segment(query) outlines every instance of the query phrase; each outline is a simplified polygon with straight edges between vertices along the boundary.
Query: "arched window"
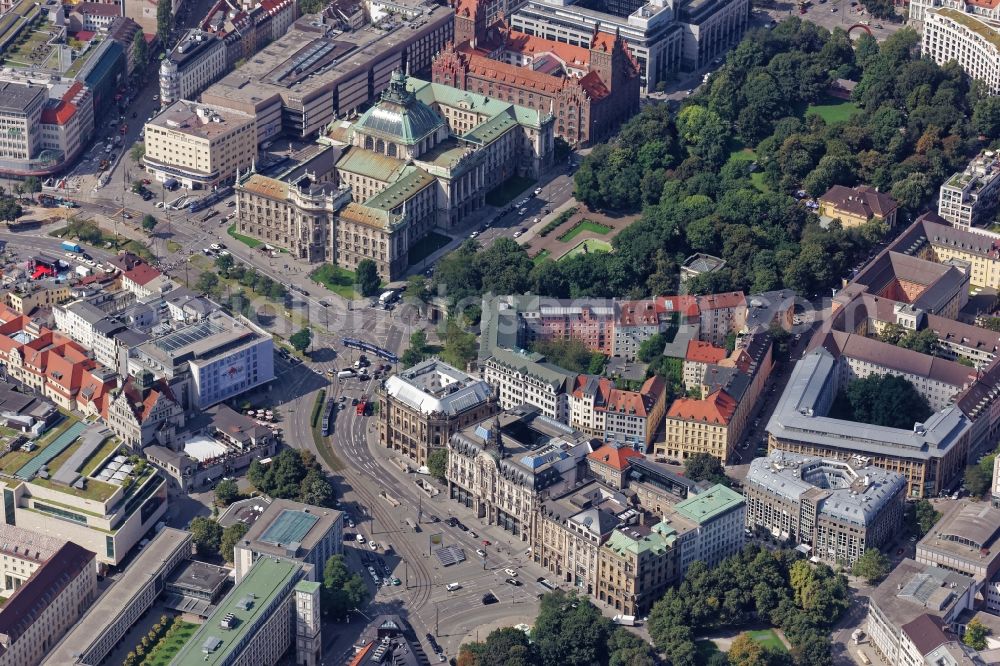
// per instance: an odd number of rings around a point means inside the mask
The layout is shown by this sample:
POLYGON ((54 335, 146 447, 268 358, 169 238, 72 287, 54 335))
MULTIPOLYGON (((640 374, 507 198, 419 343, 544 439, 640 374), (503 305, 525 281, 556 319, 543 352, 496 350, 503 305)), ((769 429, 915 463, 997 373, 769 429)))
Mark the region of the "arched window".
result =
POLYGON ((385 142, 381 139, 377 139, 375 145, 375 151, 381 154, 385 154, 385 142))
POLYGON ((387 154, 391 157, 397 157, 397 145, 394 143, 388 143, 387 146, 387 154))
POLYGON ((364 142, 364 148, 367 150, 373 150, 374 146, 374 141, 372 137, 366 135, 364 142))

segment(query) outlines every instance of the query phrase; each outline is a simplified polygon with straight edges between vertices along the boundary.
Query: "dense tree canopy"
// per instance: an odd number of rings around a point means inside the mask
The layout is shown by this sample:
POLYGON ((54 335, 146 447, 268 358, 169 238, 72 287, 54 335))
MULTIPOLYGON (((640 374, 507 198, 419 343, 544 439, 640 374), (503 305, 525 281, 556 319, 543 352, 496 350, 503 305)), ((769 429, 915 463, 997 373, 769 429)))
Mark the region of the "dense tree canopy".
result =
POLYGON ((851 411, 850 418, 859 422, 898 428, 911 429, 915 422, 924 422, 932 413, 927 401, 908 380, 898 375, 872 375, 866 378, 850 382, 845 392, 851 411))
POLYGON ((263 465, 258 461, 253 461, 248 469, 247 476, 248 481, 261 492, 275 498, 293 499, 320 506, 331 506, 335 503, 334 489, 311 453, 304 450, 283 449, 268 465, 263 465))

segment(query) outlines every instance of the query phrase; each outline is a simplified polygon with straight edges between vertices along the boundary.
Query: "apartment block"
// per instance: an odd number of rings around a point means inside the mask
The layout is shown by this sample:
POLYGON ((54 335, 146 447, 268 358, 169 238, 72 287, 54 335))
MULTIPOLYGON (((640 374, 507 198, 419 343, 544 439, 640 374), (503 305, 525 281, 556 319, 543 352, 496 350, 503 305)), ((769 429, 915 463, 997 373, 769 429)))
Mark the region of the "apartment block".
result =
POLYGON ((964 6, 993 8, 991 19, 979 11, 969 12, 963 7, 959 9, 946 6, 924 12, 921 48, 922 53, 939 64, 951 61, 958 62, 971 79, 980 81, 995 94, 1000 90, 1000 24, 991 3, 963 3, 964 6))
POLYGON ((665 441, 655 443, 654 450, 658 456, 682 460, 696 453, 707 453, 727 462, 734 449, 739 436, 730 426, 737 408, 737 402, 722 388, 701 399, 678 398, 671 405, 667 412, 665 420, 665 441))
POLYGON ((173 178, 189 189, 209 189, 235 177, 239 171, 249 170, 254 163, 257 153, 255 117, 233 110, 179 99, 145 125, 145 154, 143 161, 145 168, 161 182, 173 178))
POLYGON ((569 396, 569 425, 593 437, 613 445, 629 447, 644 452, 649 448, 666 412, 666 384, 661 377, 655 376, 646 380, 638 391, 623 390, 616 388, 610 379, 589 375, 581 375, 576 378, 573 389, 569 396))
MULTIPOLYGON (((0 612, 0 666, 35 666, 41 663, 47 652, 79 619, 98 595, 96 566, 94 553, 72 542, 65 542, 41 561, 24 583, 6 600, 0 612)), ((5 550, 14 544, 4 544, 5 550)))
POLYGON ((721 294, 716 294, 697 297, 700 316, 700 339, 708 342, 717 347, 724 347, 728 335, 741 329, 746 325, 747 311, 747 302, 743 292, 732 292, 721 294))
POLYGON ((646 615, 654 602, 661 597, 667 586, 679 579, 679 555, 678 532, 668 522, 660 522, 650 526, 639 524, 617 527, 598 550, 598 580, 596 597, 620 614, 638 616, 646 615))
POLYGON ((228 71, 225 45, 217 36, 198 29, 191 29, 186 32, 177 43, 174 48, 161 62, 159 70, 159 77, 161 104, 164 108, 178 101, 196 99, 201 92, 228 71))
POLYGON ((614 445, 604 445, 587 456, 587 464, 590 475, 612 488, 623 490, 628 480, 630 465, 637 459, 644 459, 643 455, 630 447, 618 447, 614 445))
POLYGON ((689 567, 696 561, 701 561, 711 569, 727 558, 737 554, 743 546, 746 513, 744 496, 720 483, 709 488, 676 503, 663 512, 663 522, 673 526, 677 520, 690 526, 683 530, 677 527, 680 536, 681 552, 677 574, 682 579, 689 567))
POLYGON ((334 555, 343 554, 343 512, 284 499, 273 499, 254 520, 246 534, 234 547, 235 570, 237 583, 244 579, 252 570, 256 562, 263 558, 273 558, 307 565, 305 577, 310 580, 322 580, 322 572, 327 560, 334 555))
POLYGON ((772 450, 767 457, 753 459, 745 483, 747 529, 763 529, 775 537, 795 544, 808 546, 812 555, 831 564, 843 562, 852 563, 868 549, 877 549, 892 541, 902 525, 907 482, 902 475, 865 464, 862 458, 844 461, 772 450))
POLYGON ((387 378, 379 393, 380 405, 378 416, 379 440, 382 445, 405 456, 420 466, 426 465, 428 456, 433 450, 445 448, 452 435, 472 424, 482 422, 499 410, 492 388, 485 382, 477 379, 437 359, 430 359, 387 378))
MULTIPOLYGON (((964 171, 955 174, 941 185, 939 192, 938 215, 956 228, 969 230, 975 227, 987 226, 996 207, 1000 190, 1000 161, 994 151, 986 150, 972 159, 964 171)), ((1000 91, 1000 67, 997 63, 1000 58, 999 46, 993 46, 991 65, 998 73, 994 90, 1000 91)), ((926 45, 928 39, 933 39, 933 27, 943 20, 937 18, 941 12, 931 14, 932 20, 928 22, 923 36, 926 45)), ((979 22, 975 19, 961 13, 961 21, 979 22)), ((1000 32, 994 31, 995 40, 1000 46, 1000 32)), ((956 58, 950 56, 943 60, 939 60, 939 64, 956 58)))

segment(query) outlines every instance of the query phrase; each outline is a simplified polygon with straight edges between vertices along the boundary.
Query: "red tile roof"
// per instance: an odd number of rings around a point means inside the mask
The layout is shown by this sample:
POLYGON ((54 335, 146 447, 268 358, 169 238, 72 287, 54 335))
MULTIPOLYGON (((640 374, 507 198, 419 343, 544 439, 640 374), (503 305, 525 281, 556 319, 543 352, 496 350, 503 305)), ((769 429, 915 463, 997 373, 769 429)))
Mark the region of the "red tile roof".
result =
POLYGON ((162 274, 148 264, 142 263, 136 265, 130 270, 124 273, 123 277, 127 278, 138 285, 143 286, 157 278, 162 274))
POLYGON ((698 303, 700 311, 718 309, 732 308, 746 305, 746 299, 743 292, 726 292, 728 293, 712 294, 698 297, 698 303))
POLYGON ((659 311, 668 314, 678 312, 683 316, 691 318, 699 316, 700 312, 698 302, 698 297, 683 295, 681 296, 663 296, 657 298, 657 304, 659 311))
POLYGON ((697 340, 690 340, 688 346, 685 358, 686 361, 714 364, 719 362, 727 356, 726 350, 714 346, 710 343, 697 340))
POLYGON ((624 471, 630 464, 629 459, 634 458, 644 458, 642 454, 629 447, 618 448, 610 445, 605 445, 588 455, 589 459, 599 462, 614 468, 619 471, 624 471))
POLYGON ((640 301, 625 301, 620 303, 620 309, 619 324, 626 326, 649 325, 656 325, 659 321, 657 303, 653 300, 642 300, 640 301))
POLYGON ((506 34, 506 39, 503 45, 504 50, 526 56, 538 56, 545 53, 552 53, 565 63, 570 65, 574 65, 578 68, 589 65, 590 59, 590 52, 587 48, 550 40, 510 29, 506 34))
POLYGON ((44 109, 42 115, 42 123, 47 124, 65 125, 73 116, 77 112, 77 107, 72 101, 75 96, 83 89, 83 85, 79 82, 75 82, 57 103, 44 109))
POLYGON ((851 214, 870 218, 874 216, 884 217, 897 208, 897 204, 891 196, 881 193, 870 187, 862 185, 856 188, 850 188, 840 185, 834 185, 826 193, 819 197, 819 201, 831 204, 838 210, 842 210, 851 214))
POLYGON ((667 413, 667 417, 677 419, 692 421, 698 421, 727 426, 736 411, 737 405, 736 401, 723 390, 719 389, 704 399, 679 398, 674 401, 667 413))

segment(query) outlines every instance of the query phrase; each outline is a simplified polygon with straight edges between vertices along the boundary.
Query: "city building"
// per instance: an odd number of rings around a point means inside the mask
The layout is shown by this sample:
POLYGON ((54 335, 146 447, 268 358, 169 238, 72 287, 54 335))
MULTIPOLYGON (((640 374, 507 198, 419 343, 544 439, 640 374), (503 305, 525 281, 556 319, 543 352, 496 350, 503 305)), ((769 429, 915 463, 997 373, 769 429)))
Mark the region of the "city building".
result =
POLYGON ((967 270, 971 285, 993 289, 1000 289, 1000 241, 991 235, 952 227, 941 217, 933 213, 926 213, 915 220, 913 224, 896 238, 883 252, 896 252, 942 264, 957 261, 967 270))
MULTIPOLYGON (((846 460, 859 456, 868 464, 903 475, 908 485, 907 497, 911 499, 936 496, 958 485, 964 472, 970 449, 972 423, 956 405, 949 405, 939 409, 930 418, 907 429, 864 424, 830 417, 829 412, 839 390, 849 377, 850 367, 836 354, 825 348, 810 351, 793 367, 787 384, 767 425, 769 448, 816 457, 846 460)), ((864 361, 869 372, 900 374, 900 370, 886 365, 899 352, 910 351, 868 339, 879 347, 870 347, 875 353, 864 361)), ((929 361, 925 368, 914 374, 926 374, 930 364, 940 360, 916 354, 929 361)))
POLYGON ((116 41, 122 48, 126 57, 126 73, 128 77, 132 76, 135 70, 135 52, 134 47, 135 39, 137 34, 142 35, 142 30, 140 26, 131 19, 120 15, 113 19, 107 29, 108 37, 116 41))
POLYGON ((184 410, 175 398, 169 385, 162 379, 155 379, 150 371, 144 370, 132 375, 128 375, 122 379, 119 387, 111 391, 106 408, 102 416, 104 421, 122 442, 137 452, 152 444, 169 445, 175 440, 177 430, 184 425, 184 410))
POLYGON ((145 299, 151 296, 161 294, 174 288, 175 284, 170 278, 146 263, 141 263, 126 271, 121 274, 121 285, 124 290, 134 293, 138 299, 145 299))
POLYGON ((377 664, 391 664, 395 666, 418 666, 429 661, 413 629, 400 615, 378 615, 369 622, 354 645, 355 654, 346 666, 373 666, 377 664))
POLYGON ((990 503, 967 500, 963 500, 958 505, 949 508, 917 544, 915 558, 918 562, 962 573, 975 579, 980 585, 995 578, 1000 569, 1000 509, 993 507, 990 503))
POLYGON ((121 8, 113 4, 96 2, 80 2, 71 6, 68 14, 69 28, 72 32, 88 31, 89 32, 108 31, 114 19, 121 16, 121 8))
POLYGON ((667 387, 662 377, 654 376, 646 380, 638 391, 617 389, 611 379, 593 375, 578 375, 569 396, 569 425, 592 437, 616 446, 625 446, 644 452, 649 448, 666 412, 667 387))
POLYGON ((4 522, 48 535, 69 539, 96 553, 101 567, 117 566, 132 548, 163 516, 167 507, 167 489, 165 479, 147 463, 133 463, 119 451, 120 445, 106 427, 73 421, 33 443, 23 443, 19 451, 8 452, 0 458, 0 467, 6 462, 9 466, 0 471, 0 484, 4 522))
POLYGON ((539 504, 551 493, 572 485, 583 478, 583 459, 594 450, 590 440, 583 434, 542 414, 535 408, 523 404, 454 434, 448 444, 449 455, 446 475, 449 497, 472 509, 476 515, 488 524, 496 524, 524 541, 531 541, 535 532, 539 504))
POLYGON ((598 578, 595 597, 622 615, 641 616, 647 614, 653 603, 661 597, 669 584, 679 578, 678 531, 664 520, 651 526, 636 524, 617 527, 598 549, 598 578))
POLYGON ((700 339, 709 342, 717 347, 726 347, 726 337, 738 331, 746 325, 747 311, 747 300, 743 292, 731 292, 727 293, 698 296, 697 300, 700 319, 700 339))
POLYGON ((6 304, 13 312, 23 315, 31 315, 37 308, 49 308, 68 300, 73 296, 70 287, 67 283, 44 283, 33 282, 23 285, 17 285, 4 292, 6 304))
POLYGON ((234 547, 234 558, 237 584, 248 575, 257 561, 263 558, 273 558, 309 565, 305 577, 310 580, 322 580, 322 572, 327 560, 332 556, 343 552, 343 514, 339 511, 283 499, 274 499, 255 520, 245 535, 234 547))
POLYGON ((678 502, 663 512, 663 521, 672 526, 685 520, 691 527, 684 530, 677 528, 680 535, 680 560, 677 572, 678 578, 684 578, 690 565, 699 560, 712 569, 727 558, 737 554, 743 546, 746 515, 744 497, 737 492, 721 484, 717 484, 705 490, 678 502))
POLYGON ((962 2, 962 9, 945 6, 924 12, 921 45, 922 54, 940 64, 955 60, 972 79, 980 81, 994 94, 1000 92, 1000 69, 997 64, 1000 57, 1000 25, 997 21, 996 10, 991 3, 962 2), (992 17, 988 18, 977 11, 968 12, 964 6, 992 9, 992 17))
POLYGON ((536 178, 553 163, 553 116, 485 96, 415 79, 397 69, 379 101, 354 122, 342 122, 320 141, 337 147, 336 178, 332 183, 319 182, 306 170, 291 181, 249 173, 237 179, 240 232, 284 246, 286 240, 298 255, 313 261, 330 261, 353 270, 362 259, 374 260, 383 279, 394 280, 409 268, 409 249, 435 227, 454 228, 485 204, 485 194, 513 176, 536 178), (350 197, 343 196, 338 187, 349 188, 350 197))
POLYGON ((626 478, 629 491, 634 494, 639 506, 653 515, 662 516, 678 502, 710 489, 711 485, 707 481, 696 482, 675 472, 666 464, 645 458, 631 458, 626 478))
POLYGON ((0 562, 0 595, 7 599, 22 585, 47 561, 67 543, 65 539, 44 535, 11 525, 0 524, 0 552, 4 556, 0 562))
MULTIPOLYGON (((64 542, 61 546, 38 563, 29 576, 4 603, 0 613, 0 666, 35 666, 40 663, 51 646, 56 642, 78 621, 98 595, 96 566, 94 553, 72 542, 64 542)), ((7 550, 14 544, 4 543, 5 559, 7 550)))
POLYGON ((41 151, 41 115, 46 103, 47 95, 43 87, 9 82, 0 82, 0 141, 0 162, 8 173, 22 166, 27 174, 31 161, 38 158, 41 151))
POLYGON ((414 76, 429 72, 433 56, 454 37, 454 9, 447 6, 415 0, 399 0, 390 11, 367 12, 371 19, 367 26, 350 27, 334 12, 302 17, 273 42, 262 48, 254 45, 245 62, 202 93, 202 102, 252 115, 256 119, 257 142, 266 146, 281 134, 311 140, 336 121, 375 102, 387 87, 394 71, 406 67, 414 76))
POLYGON ((761 529, 790 543, 809 546, 814 556, 832 564, 841 562, 852 563, 868 549, 877 549, 894 539, 902 525, 907 482, 902 475, 865 464, 864 459, 844 460, 823 458, 772 450, 767 457, 752 460, 744 485, 746 496, 746 527, 752 530, 761 529))
POLYGON ((206 88, 229 70, 224 42, 216 36, 198 29, 190 29, 181 38, 170 53, 161 62, 159 70, 160 100, 161 106, 165 107, 181 100, 193 100, 206 88))
MULTIPOLYGON (((200 27, 204 31, 220 37, 225 47, 227 67, 234 68, 240 60, 249 57, 271 42, 280 38, 288 31, 299 16, 297 3, 292 0, 263 0, 259 2, 242 1, 237 10, 225 0, 218 0, 206 14, 200 27)), ((329 6, 323 10, 324 14, 331 10, 329 6)), ((355 29, 359 29, 363 26, 359 23, 355 29)))
MULTIPOLYGON (((994 151, 986 150, 972 159, 964 171, 955 174, 941 185, 939 192, 938 215, 953 226, 961 229, 970 230, 976 227, 988 226, 1000 195, 1000 163, 994 151)), ((992 65, 996 70, 999 54, 995 45, 992 65)), ((962 19, 977 23, 976 19, 961 14, 962 19)), ((1000 32, 994 32, 996 42, 1000 46, 1000 32)), ((938 21, 932 20, 927 26, 935 25, 938 21)), ((1000 78, 995 89, 1000 91, 1000 78)), ((924 39, 928 39, 928 32, 924 32, 924 39)), ((930 15, 937 17, 936 12, 930 15)), ((996 76, 1000 77, 1000 70, 996 76)), ((950 57, 945 60, 955 59, 950 57)))
POLYGON ((539 508, 539 516, 531 553, 533 561, 545 568, 559 581, 570 583, 582 593, 594 594, 597 588, 599 549, 619 526, 637 524, 641 516, 641 512, 632 507, 623 493, 598 481, 589 480, 582 485, 556 495, 543 502, 539 508))
POLYGON ((257 152, 255 117, 231 109, 183 100, 179 100, 170 105, 145 125, 145 154, 142 165, 161 182, 173 178, 188 189, 208 189, 234 178, 238 171, 249 170, 256 158, 257 152))
POLYGON ((677 460, 683 460, 696 453, 707 453, 716 457, 721 461, 728 461, 741 435, 731 426, 738 404, 724 389, 719 389, 701 399, 683 397, 675 399, 667 411, 665 422, 665 440, 655 444, 654 450, 657 455, 677 460))
POLYGON ((164 526, 149 543, 95 601, 60 642, 52 647, 47 659, 43 663, 47 666, 99 666, 120 643, 129 630, 153 605, 165 588, 168 578, 181 562, 190 557, 192 550, 191 533, 164 526))
POLYGON ((919 33, 922 29, 922 24, 927 18, 927 14, 941 8, 948 8, 966 13, 980 19, 993 21, 1000 20, 1000 6, 985 2, 981 3, 964 0, 911 0, 908 4, 908 21, 919 33))
POLYGON ((677 3, 660 0, 622 2, 614 1, 597 4, 556 0, 529 0, 522 4, 511 3, 505 13, 516 30, 529 35, 586 47, 596 29, 621 34, 638 62, 644 90, 650 92, 656 90, 659 83, 678 71, 695 71, 721 59, 730 47, 738 43, 748 26, 750 11, 749 3, 742 1, 731 2, 697 1, 677 3))
MULTIPOLYGON (((902 560, 882 582, 870 597, 866 631, 870 644, 889 666, 907 666, 911 664, 937 664, 943 662, 926 660, 928 656, 943 644, 949 642, 951 633, 957 634, 956 622, 959 615, 973 607, 976 593, 976 583, 969 577, 943 569, 918 563, 908 558, 902 560)), ((947 660, 942 663, 964 663, 947 660)))
POLYGON ((503 18, 487 25, 485 0, 464 0, 456 5, 455 44, 448 44, 435 58, 433 68, 434 82, 499 98, 556 116, 555 133, 573 146, 584 146, 604 140, 623 122, 639 111, 640 68, 621 36, 596 31, 587 46, 576 46, 512 30, 503 18))
POLYGON ((53 82, 48 85, 48 97, 40 119, 42 136, 42 150, 55 155, 61 155, 64 163, 72 163, 81 153, 88 144, 93 135, 95 125, 94 112, 94 101, 91 89, 78 81, 58 84, 53 82))
POLYGON ((628 477, 628 473, 631 463, 636 459, 644 459, 643 455, 630 447, 619 447, 612 444, 606 444, 587 456, 587 464, 590 474, 604 484, 617 490, 622 490, 625 486, 628 477))
POLYGON ((309 581, 308 567, 296 562, 262 556, 219 604, 208 618, 183 646, 170 663, 174 666, 221 666, 227 664, 258 664, 262 666, 273 666, 291 648, 295 653, 295 663, 304 666, 318 666, 322 655, 320 608, 320 583, 309 581))
POLYGON ((726 263, 723 259, 710 255, 702 253, 697 253, 687 258, 681 266, 680 283, 682 286, 692 278, 718 271, 725 267, 726 263))
POLYGON ((865 185, 850 188, 840 185, 835 185, 818 198, 820 219, 827 224, 834 219, 839 220, 844 228, 854 228, 876 221, 881 222, 891 229, 895 224, 897 205, 892 197, 865 185))
POLYGON ((496 397, 488 384, 435 358, 427 360, 387 378, 379 392, 380 406, 377 418, 380 444, 407 457, 419 466, 426 466, 428 456, 433 450, 445 448, 454 433, 476 423, 483 421, 498 411, 496 397))
MULTIPOLYGON (((157 9, 159 3, 155 0, 122 0, 121 5, 122 14, 136 22, 145 34, 154 35, 158 34, 157 9)), ((171 16, 176 16, 183 0, 170 0, 171 16)))
POLYGON ((690 391, 700 391, 706 371, 710 366, 716 365, 729 356, 724 348, 717 347, 708 342, 694 339, 688 342, 687 351, 683 359, 682 377, 685 390, 690 391))
POLYGON ((274 347, 271 334, 241 316, 232 317, 217 309, 202 319, 144 343, 135 348, 129 360, 130 374, 146 369, 169 383, 176 401, 186 409, 203 409, 269 382, 274 378, 274 347))

